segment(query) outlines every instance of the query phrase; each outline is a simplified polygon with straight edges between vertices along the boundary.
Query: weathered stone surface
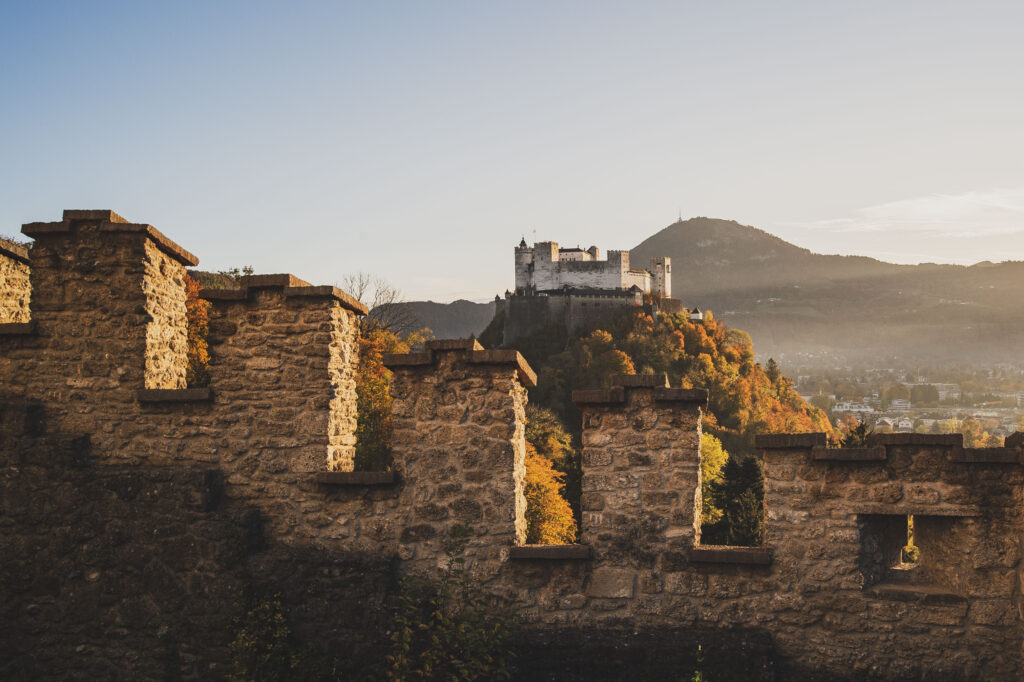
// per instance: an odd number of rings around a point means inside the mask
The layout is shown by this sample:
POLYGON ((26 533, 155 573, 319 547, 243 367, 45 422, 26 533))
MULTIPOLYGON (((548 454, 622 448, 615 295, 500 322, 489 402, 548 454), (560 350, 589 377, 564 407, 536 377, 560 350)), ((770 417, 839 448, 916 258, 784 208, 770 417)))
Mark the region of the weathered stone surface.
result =
MULTIPOLYGON (((187 253, 148 226, 130 224, 109 212, 68 212, 61 223, 32 225, 31 318, 37 333, 0 336, 0 619, 1 678, 10 679, 218 679, 224 676, 230 617, 247 576, 287 602, 299 637, 328 663, 344 645, 343 672, 356 678, 381 654, 388 587, 402 574, 434 575, 444 560, 445 542, 455 525, 468 526, 467 567, 489 591, 513 599, 527 627, 556 635, 543 661, 556 670, 559 642, 572 643, 619 678, 650 669, 649 679, 689 677, 694 670, 646 665, 701 631, 741 652, 777 650, 782 679, 1016 679, 1021 667, 1021 604, 1024 485, 1015 438, 999 451, 968 451, 949 438, 885 438, 863 453, 822 452, 822 434, 773 435, 757 441, 765 450, 767 544, 761 549, 703 548, 699 537, 701 395, 666 388, 659 378, 641 378, 583 398, 583 543, 566 547, 523 547, 526 375, 517 355, 484 351, 472 340, 431 342, 423 354, 393 358, 394 472, 350 472, 354 442, 357 311, 330 288, 310 287, 290 275, 252 281, 247 288, 211 295, 211 390, 198 402, 182 400, 184 322, 182 275, 187 253), (909 514, 914 514, 921 564, 911 572, 895 569, 909 514), (743 648, 759 636, 772 645, 743 648)), ((759 663, 738 679, 755 679, 767 669, 759 663)))
POLYGON ((27 248, 4 239, 0 239, 0 324, 9 323, 25 323, 30 321, 29 305, 31 294, 29 256, 27 248))
POLYGON ((636 589, 637 574, 634 570, 604 567, 593 570, 586 588, 586 594, 592 597, 632 599, 635 595, 636 589))

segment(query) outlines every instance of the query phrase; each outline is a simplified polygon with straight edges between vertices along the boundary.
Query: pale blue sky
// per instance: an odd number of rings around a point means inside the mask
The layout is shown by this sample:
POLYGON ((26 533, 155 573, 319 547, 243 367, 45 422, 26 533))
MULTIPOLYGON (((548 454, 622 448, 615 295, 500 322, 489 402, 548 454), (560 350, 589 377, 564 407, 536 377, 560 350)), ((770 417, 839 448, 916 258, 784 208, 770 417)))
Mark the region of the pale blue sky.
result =
POLYGON ((317 283, 335 283, 352 271, 369 271, 389 279, 413 299, 487 298, 512 285, 512 247, 521 238, 626 249, 673 221, 678 213, 736 219, 820 252, 861 253, 901 262, 1024 259, 1024 3, 1018 2, 547 2, 352 2, 0 3, 0 233, 16 233, 24 221, 59 219, 62 208, 112 208, 131 220, 150 223, 200 256, 205 269, 251 264, 263 272, 289 271, 317 283))

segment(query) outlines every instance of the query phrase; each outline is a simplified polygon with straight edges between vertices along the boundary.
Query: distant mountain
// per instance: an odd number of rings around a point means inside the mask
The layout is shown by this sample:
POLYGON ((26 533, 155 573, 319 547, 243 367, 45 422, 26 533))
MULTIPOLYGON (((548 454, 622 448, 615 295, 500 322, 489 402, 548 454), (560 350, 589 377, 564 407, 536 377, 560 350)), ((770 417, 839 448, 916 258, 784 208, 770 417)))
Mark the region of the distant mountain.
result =
POLYGON ((810 356, 840 355, 850 362, 878 363, 894 359, 910 362, 1024 362, 1024 262, 980 263, 969 267, 937 264, 896 265, 865 257, 816 254, 755 228, 724 220, 696 218, 672 224, 631 249, 631 262, 641 266, 652 256, 671 256, 673 296, 689 307, 712 308, 717 318, 752 335, 758 353, 795 363, 810 356))
POLYGON ((414 301, 407 304, 421 325, 430 328, 436 338, 466 338, 479 335, 495 315, 495 306, 493 302, 483 303, 476 303, 466 300, 458 300, 451 303, 438 303, 431 301, 414 301))

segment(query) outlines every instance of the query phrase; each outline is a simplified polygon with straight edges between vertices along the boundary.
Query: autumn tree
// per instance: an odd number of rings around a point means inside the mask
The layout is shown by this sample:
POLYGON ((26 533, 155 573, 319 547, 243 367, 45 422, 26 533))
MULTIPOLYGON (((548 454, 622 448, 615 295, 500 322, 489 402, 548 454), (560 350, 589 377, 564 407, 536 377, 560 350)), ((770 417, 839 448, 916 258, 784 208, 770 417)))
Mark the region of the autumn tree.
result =
POLYGON ((382 278, 363 272, 344 276, 341 288, 368 307, 369 313, 363 321, 363 326, 371 328, 380 328, 400 336, 420 331, 423 324, 404 298, 401 291, 382 278))
POLYGON ((721 481, 713 485, 713 494, 721 509, 721 518, 715 523, 702 526, 702 544, 753 546, 762 544, 765 531, 763 501, 763 475, 760 461, 752 456, 741 459, 729 458, 724 467, 721 481))
POLYGON ((855 418, 853 423, 845 423, 842 432, 841 447, 846 448, 859 448, 868 447, 869 443, 869 438, 873 432, 866 420, 860 421, 855 418))
POLYGON ((830 412, 835 404, 835 400, 828 395, 820 394, 811 397, 810 404, 826 413, 830 412))
POLYGON ((209 302, 199 297, 202 288, 197 280, 186 273, 184 279, 186 294, 187 348, 187 363, 186 378, 187 386, 191 388, 206 387, 210 384, 208 344, 209 322, 209 302))
POLYGON ((571 400, 572 390, 603 387, 609 385, 610 378, 616 374, 635 374, 634 365, 627 354, 617 348, 610 333, 602 330, 597 330, 584 337, 576 339, 563 351, 547 358, 538 368, 538 386, 531 391, 531 400, 550 409, 561 419, 563 424, 578 425, 580 421, 580 413, 571 400))
POLYGON ((886 405, 897 399, 910 400, 911 396, 910 390, 905 384, 895 383, 884 389, 883 395, 883 399, 886 405))
MULTIPOLYGON (((571 401, 571 390, 609 386, 612 374, 665 373, 673 386, 709 389, 709 408, 704 421, 704 433, 716 438, 723 450, 742 460, 752 452, 755 433, 824 432, 836 443, 839 437, 825 412, 805 402, 796 392, 791 381, 776 366, 770 372, 757 364, 750 336, 720 323, 710 313, 701 321, 692 321, 685 315, 650 315, 636 310, 607 321, 606 325, 571 341, 560 351, 545 355, 537 350, 544 345, 528 343, 525 350, 539 375, 538 386, 531 390, 531 401, 551 409, 567 426, 574 439, 580 436, 580 414, 571 401)), ((745 481, 758 486, 762 480, 747 470, 728 492, 745 481)), ((733 513, 721 523, 743 520, 741 514, 733 513)), ((717 505, 715 494, 706 495, 710 505, 717 505)), ((751 492, 757 500, 762 494, 760 489, 751 492)), ((707 509, 711 517, 716 516, 715 507, 707 509)), ((745 531, 736 531, 743 537, 751 535, 745 531)))
POLYGON ((718 491, 723 481, 724 467, 729 457, 720 440, 710 433, 703 433, 701 437, 700 450, 702 486, 702 524, 714 524, 720 521, 722 517, 722 513, 717 496, 718 491))
POLYGON ((348 293, 369 307, 387 306, 387 314, 362 318, 358 340, 358 364, 356 378, 357 414, 355 469, 359 471, 381 471, 391 468, 392 435, 393 427, 390 390, 391 373, 382 362, 385 354, 410 352, 432 336, 429 329, 411 330, 412 318, 401 312, 403 305, 400 292, 382 280, 364 273, 344 277, 344 285, 348 293))
POLYGON ((526 513, 527 527, 527 542, 533 544, 564 544, 576 542, 577 534, 577 524, 570 506, 563 492, 564 474, 553 467, 549 459, 537 453, 532 444, 527 444, 525 485, 524 489, 527 505, 526 513))

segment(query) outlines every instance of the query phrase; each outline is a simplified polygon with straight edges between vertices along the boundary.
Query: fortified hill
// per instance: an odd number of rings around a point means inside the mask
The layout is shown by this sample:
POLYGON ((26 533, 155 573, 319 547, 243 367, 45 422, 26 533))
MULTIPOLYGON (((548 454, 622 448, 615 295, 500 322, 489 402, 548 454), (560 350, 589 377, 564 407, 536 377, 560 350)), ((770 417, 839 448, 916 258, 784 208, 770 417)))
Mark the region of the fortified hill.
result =
POLYGON ((533 293, 555 293, 567 289, 627 290, 667 298, 671 298, 671 260, 666 257, 650 258, 650 270, 631 268, 629 251, 610 250, 606 260, 601 260, 599 250, 595 245, 586 250, 575 248, 560 249, 556 242, 540 242, 531 247, 526 245, 525 238, 515 249, 515 293, 521 295, 533 293))
POLYGON ((517 680, 693 679, 701 655, 716 680, 1020 680, 1024 671, 1024 433, 1009 435, 1004 448, 966 448, 960 435, 887 434, 860 448, 831 449, 824 434, 770 434, 755 442, 764 467, 765 544, 757 547, 708 547, 701 539, 701 436, 708 391, 669 387, 663 375, 619 376, 609 388, 572 394, 582 413, 582 518, 578 545, 525 545, 525 418, 534 372, 515 350, 485 350, 473 340, 430 341, 421 352, 384 356, 392 373, 393 465, 388 471, 352 471, 357 409, 355 378, 362 306, 344 292, 287 275, 244 276, 235 289, 203 291, 209 310, 209 386, 187 387, 186 269, 199 259, 146 223, 130 223, 111 211, 66 211, 61 221, 23 225, 33 248, 0 245, 0 680, 224 680, 244 594, 279 595, 305 659, 323 666, 321 679, 365 679, 388 651, 389 606, 402 576, 436 577, 453 530, 467 528, 465 564, 485 593, 507 599, 521 624, 517 680), (919 562, 910 569, 899 562, 912 514, 919 562))
POLYGON ((556 328, 569 334, 594 326, 623 309, 645 307, 650 311, 678 312, 682 310, 681 302, 671 298, 671 259, 667 257, 651 257, 648 269, 632 268, 628 251, 610 250, 602 261, 598 247, 580 248, 560 248, 557 242, 539 242, 529 247, 523 239, 515 249, 515 291, 506 291, 504 300, 496 296, 496 314, 504 314, 502 346, 509 347, 531 335, 556 328))

